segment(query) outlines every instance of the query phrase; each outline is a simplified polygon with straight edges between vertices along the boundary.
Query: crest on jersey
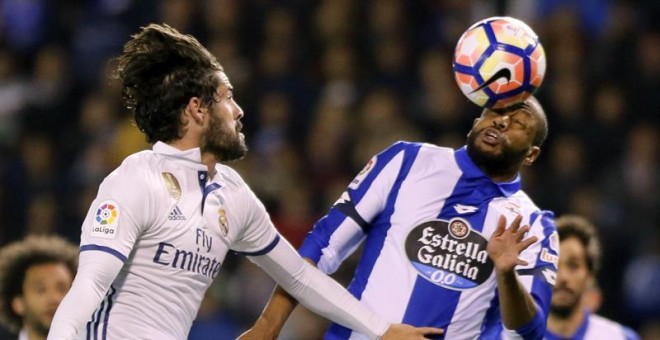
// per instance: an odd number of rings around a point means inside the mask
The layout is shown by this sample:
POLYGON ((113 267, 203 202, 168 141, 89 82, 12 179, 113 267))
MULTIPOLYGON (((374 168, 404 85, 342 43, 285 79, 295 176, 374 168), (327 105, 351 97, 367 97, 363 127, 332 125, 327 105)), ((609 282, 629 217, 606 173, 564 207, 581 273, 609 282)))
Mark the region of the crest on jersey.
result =
POLYGON ((161 174, 164 183, 167 189, 170 196, 176 200, 180 200, 179 199, 181 195, 181 189, 180 185, 178 181, 174 175, 168 172, 164 172, 161 174))
POLYGON ((376 157, 372 157, 369 161, 365 166, 356 176, 349 185, 349 188, 354 189, 356 189, 359 185, 364 179, 373 169, 376 163, 376 157))
POLYGON ((460 218, 454 218, 448 221, 436 220, 424 222, 413 228, 407 236, 405 247, 406 253, 413 267, 425 278, 436 285, 453 290, 461 290, 473 288, 485 282, 491 275, 494 265, 487 253, 487 240, 478 232, 473 229, 467 220, 460 218))
POLYGON ((120 213, 119 205, 114 200, 107 200, 100 203, 96 210, 94 218, 91 225, 90 237, 94 237, 108 239, 114 239, 117 235, 117 230, 120 213))
POLYGON ((218 220, 221 231, 223 236, 227 236, 228 232, 228 222, 226 217, 226 213, 223 207, 218 208, 218 220))

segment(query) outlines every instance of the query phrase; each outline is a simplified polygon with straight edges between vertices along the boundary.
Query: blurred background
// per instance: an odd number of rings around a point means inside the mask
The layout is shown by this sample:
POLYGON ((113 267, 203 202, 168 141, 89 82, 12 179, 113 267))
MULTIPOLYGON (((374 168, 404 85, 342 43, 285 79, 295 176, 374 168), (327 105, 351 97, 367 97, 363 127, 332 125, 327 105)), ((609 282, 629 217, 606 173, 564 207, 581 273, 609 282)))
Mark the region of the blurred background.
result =
MULTIPOLYGON (((121 52, 122 46, 139 27, 151 22, 164 22, 195 36, 217 56, 233 84, 237 101, 245 111, 244 130, 251 150, 245 160, 229 164, 238 170, 266 205, 277 227, 293 244, 298 246, 315 221, 321 217, 371 156, 397 140, 421 141, 460 148, 472 122, 481 112, 460 93, 451 73, 452 50, 463 31, 473 23, 489 16, 506 14, 524 20, 535 30, 546 50, 549 65, 545 81, 537 95, 547 110, 551 133, 538 162, 523 174, 524 188, 539 206, 559 214, 580 213, 595 222, 601 234, 605 259, 599 280, 603 297, 599 313, 639 330, 646 339, 660 337, 660 163, 659 137, 660 91, 660 2, 652 0, 517 0, 316 0, 0 0, 0 246, 29 234, 57 233, 79 243, 80 225, 102 179, 129 154, 149 147, 120 102, 119 86, 110 80, 107 61, 121 52)), ((258 316, 273 288, 273 282, 246 259, 229 255, 219 278, 207 294, 189 339, 230 339, 249 327, 258 316)), ((282 339, 318 339, 327 322, 299 307, 282 334, 282 339)), ((344 284, 352 276, 351 260, 334 276, 344 284)))

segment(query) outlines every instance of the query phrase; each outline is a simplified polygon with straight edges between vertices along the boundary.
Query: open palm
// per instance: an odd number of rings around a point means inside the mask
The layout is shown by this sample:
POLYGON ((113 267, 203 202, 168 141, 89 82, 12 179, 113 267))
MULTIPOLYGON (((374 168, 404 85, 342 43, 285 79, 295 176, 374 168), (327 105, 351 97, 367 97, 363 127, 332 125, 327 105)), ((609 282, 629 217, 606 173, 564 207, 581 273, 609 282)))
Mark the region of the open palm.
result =
POLYGON ((491 259, 494 263, 496 270, 501 271, 506 271, 511 270, 518 265, 527 265, 527 262, 519 258, 520 253, 538 240, 536 236, 524 239, 525 234, 529 231, 530 227, 526 225, 520 228, 522 218, 519 214, 513 221, 510 226, 506 229, 506 217, 500 216, 497 227, 490 239, 487 247, 487 251, 491 259))

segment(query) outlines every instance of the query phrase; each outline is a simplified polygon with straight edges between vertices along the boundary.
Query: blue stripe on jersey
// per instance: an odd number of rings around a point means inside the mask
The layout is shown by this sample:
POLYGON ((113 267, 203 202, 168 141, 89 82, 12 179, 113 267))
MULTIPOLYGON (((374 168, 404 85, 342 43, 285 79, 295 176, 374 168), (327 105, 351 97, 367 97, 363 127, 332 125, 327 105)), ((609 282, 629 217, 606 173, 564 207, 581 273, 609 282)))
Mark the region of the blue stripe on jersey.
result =
POLYGON ((318 263, 322 254, 322 249, 328 247, 331 236, 347 217, 341 212, 333 208, 329 213, 318 221, 314 226, 313 232, 310 232, 303 242, 298 251, 301 256, 311 259, 314 263, 318 263))
MULTIPOLYGON (((221 185, 217 183, 212 183, 206 186, 202 182, 201 177, 202 179, 201 173, 199 179, 200 177, 199 183, 202 187, 202 215, 204 212, 204 205, 206 202, 206 196, 207 196, 212 192, 216 190, 220 189, 221 185)), ((200 171, 200 173, 205 172, 207 171, 200 171)))
POLYGON ((117 290, 111 285, 110 289, 110 293, 108 296, 108 307, 106 312, 105 315, 103 323, 104 323, 102 333, 102 340, 107 340, 107 327, 108 329, 109 316, 112 309, 113 302, 113 298, 117 290))
POLYGON ((264 255, 268 253, 277 245, 280 240, 280 236, 278 233, 272 242, 267 246, 261 250, 254 252, 236 252, 236 254, 248 256, 259 256, 264 255))
POLYGON ((347 192, 351 198, 351 202, 339 203, 332 208, 329 213, 318 221, 314 226, 313 231, 308 234, 299 249, 299 254, 314 261, 314 263, 318 263, 322 255, 322 250, 328 247, 332 234, 339 228, 347 217, 351 218, 354 221, 366 232, 370 227, 368 223, 363 219, 355 209, 355 204, 360 202, 374 181, 390 161, 403 150, 410 149, 410 146, 414 146, 414 150, 418 150, 421 145, 402 142, 398 142, 376 156, 377 160, 375 165, 363 180, 358 189, 347 189, 347 192))
MULTIPOLYGON (((543 261, 540 257, 542 252, 539 252, 535 266, 538 269, 534 271, 535 275, 531 289, 531 294, 544 316, 548 315, 550 307, 550 302, 554 285, 554 280, 556 276, 556 269, 554 264, 547 262, 540 264, 538 263, 543 261)), ((550 247, 550 236, 556 229, 554 222, 552 219, 553 215, 550 211, 541 211, 532 215, 540 215, 541 220, 540 222, 543 227, 544 238, 541 243, 542 249, 545 249, 553 255, 558 255, 557 252, 550 247)))
POLYGON ((109 247, 93 244, 87 244, 89 245, 84 245, 80 247, 80 252, 84 251, 95 250, 102 251, 110 254, 116 257, 123 262, 127 261, 127 257, 122 254, 118 251, 109 247))
POLYGON ((335 205, 336 209, 352 219, 354 221, 366 232, 369 228, 369 224, 361 217, 357 211, 353 202, 342 202, 335 205))
MULTIPOLYGON (((463 173, 456 183, 451 195, 447 198, 437 218, 448 221, 456 216, 468 221, 474 230, 480 232, 482 231, 489 203, 493 198, 503 196, 503 190, 482 173, 467 156, 467 150, 463 148, 455 152, 456 160, 463 173), (471 213, 460 214, 455 208, 456 204, 466 204, 479 208, 471 213)), ((461 292, 444 288, 437 285, 420 276, 418 276, 402 322, 416 326, 430 326, 446 328, 450 323, 460 298, 461 292)), ((512 182, 508 186, 516 186, 512 182)), ((436 338, 443 339, 444 335, 436 338)))
MULTIPOLYGON (((408 175, 422 145, 399 142, 379 155, 378 161, 375 167, 365 180, 369 180, 369 183, 365 183, 356 190, 354 198, 356 203, 362 198, 378 173, 382 170, 386 163, 402 150, 405 152, 402 166, 388 197, 385 207, 379 216, 371 225, 371 230, 366 239, 363 253, 353 279, 348 287, 348 291, 360 300, 377 259, 382 249, 388 231, 391 226, 390 218, 394 211, 394 207, 402 184, 408 175), (381 160, 383 156, 387 158, 387 162, 381 160)), ((348 339, 353 331, 349 329, 333 323, 326 334, 325 339, 348 339)))
POLYGON ((403 156, 407 158, 412 154, 414 154, 409 164, 410 166, 421 146, 421 144, 416 144, 401 142, 397 142, 387 149, 377 155, 377 161, 373 168, 364 179, 357 189, 347 189, 352 200, 356 205, 359 203, 371 186, 373 182, 392 159, 402 151, 407 153, 403 156))
MULTIPOLYGON (((101 315, 106 305, 106 299, 104 299, 99 308, 97 313, 96 314, 94 323, 93 328, 93 338, 94 340, 98 340, 98 328, 100 323, 101 315)), ((89 339, 89 335, 88 333, 88 337, 89 339)))
POLYGON ((87 322, 86 329, 87 331, 86 336, 86 340, 91 340, 92 332, 92 328, 91 328, 95 321, 95 315, 93 312, 92 315, 91 320, 87 322))
POLYGON ((490 303, 490 305, 486 312, 482 325, 481 330, 480 339, 499 339, 502 330, 501 323, 498 293, 496 288, 495 294, 490 303))

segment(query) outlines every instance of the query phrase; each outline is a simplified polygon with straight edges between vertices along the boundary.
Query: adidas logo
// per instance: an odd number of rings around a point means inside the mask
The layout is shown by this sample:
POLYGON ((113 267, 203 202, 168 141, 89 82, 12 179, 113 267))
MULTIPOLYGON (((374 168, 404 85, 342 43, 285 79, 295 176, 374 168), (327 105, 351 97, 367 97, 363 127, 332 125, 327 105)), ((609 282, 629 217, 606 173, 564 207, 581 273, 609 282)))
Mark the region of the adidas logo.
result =
POLYGON ((176 205, 169 214, 168 219, 172 221, 185 221, 186 219, 185 215, 182 212, 178 206, 179 205, 176 205))

